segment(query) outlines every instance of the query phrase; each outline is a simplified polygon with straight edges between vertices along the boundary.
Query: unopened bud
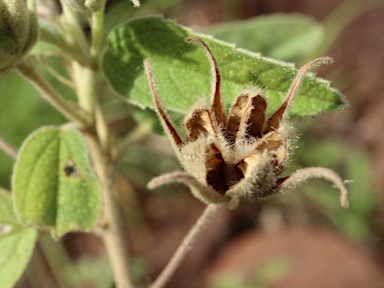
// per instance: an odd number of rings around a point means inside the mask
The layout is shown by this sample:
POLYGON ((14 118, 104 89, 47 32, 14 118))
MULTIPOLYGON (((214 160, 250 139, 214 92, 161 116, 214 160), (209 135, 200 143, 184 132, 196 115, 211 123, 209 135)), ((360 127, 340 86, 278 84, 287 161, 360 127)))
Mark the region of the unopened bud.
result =
POLYGON ((33 46, 36 42, 38 37, 38 22, 37 18, 35 0, 0 0, 0 75, 3 75, 11 71, 14 66, 18 64, 33 46))

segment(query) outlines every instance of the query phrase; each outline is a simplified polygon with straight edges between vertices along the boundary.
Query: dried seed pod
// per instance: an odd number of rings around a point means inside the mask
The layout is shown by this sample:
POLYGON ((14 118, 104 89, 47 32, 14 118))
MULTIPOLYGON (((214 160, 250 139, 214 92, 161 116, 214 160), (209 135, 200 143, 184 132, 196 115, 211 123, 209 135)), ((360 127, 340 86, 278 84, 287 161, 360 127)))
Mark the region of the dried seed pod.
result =
MULTIPOLYGON (((292 181, 287 177, 280 176, 288 161, 294 136, 293 130, 287 121, 287 112, 293 101, 305 73, 311 68, 331 61, 326 57, 315 59, 302 67, 293 82, 282 105, 266 120, 267 101, 256 91, 244 91, 234 101, 229 111, 228 118, 224 111, 220 89, 220 75, 217 63, 209 47, 199 37, 186 38, 186 42, 198 42, 204 49, 211 64, 211 69, 213 77, 211 103, 210 108, 198 106, 187 116, 184 124, 187 137, 186 141, 182 140, 163 108, 153 77, 149 58, 144 63, 157 113, 177 155, 179 160, 186 172, 177 172, 158 177, 148 184, 150 188, 172 182, 180 182, 189 186, 194 196, 207 204, 212 203, 227 203, 230 208, 236 207, 241 200, 255 200, 275 194, 281 190, 293 186, 295 181, 301 181, 300 174, 295 173, 292 181)), ((324 168, 312 170, 301 170, 303 178, 316 177, 323 177, 337 184, 342 192, 342 205, 347 206, 346 190, 340 178, 332 171, 324 168), (315 174, 310 173, 315 170, 315 174)))

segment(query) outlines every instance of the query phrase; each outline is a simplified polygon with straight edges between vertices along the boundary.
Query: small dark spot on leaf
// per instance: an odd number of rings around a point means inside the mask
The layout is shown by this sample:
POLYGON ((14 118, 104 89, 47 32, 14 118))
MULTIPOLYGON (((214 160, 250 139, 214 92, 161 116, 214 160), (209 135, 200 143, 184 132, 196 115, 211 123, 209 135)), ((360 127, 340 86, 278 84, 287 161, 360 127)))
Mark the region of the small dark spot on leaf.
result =
POLYGON ((64 168, 63 171, 66 176, 72 178, 80 176, 77 170, 76 165, 72 159, 68 159, 67 163, 64 168))
POLYGON ((64 172, 66 176, 70 177, 75 171, 74 167, 68 166, 67 166, 64 168, 64 172))

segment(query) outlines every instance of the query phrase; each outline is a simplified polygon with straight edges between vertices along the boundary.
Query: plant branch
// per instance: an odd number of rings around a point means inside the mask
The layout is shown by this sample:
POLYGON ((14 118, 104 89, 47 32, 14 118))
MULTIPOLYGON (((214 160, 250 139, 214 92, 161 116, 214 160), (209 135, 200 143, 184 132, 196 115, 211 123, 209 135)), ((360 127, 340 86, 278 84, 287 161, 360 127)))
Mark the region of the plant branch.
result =
POLYGON ((79 106, 85 111, 91 115, 93 124, 94 122, 95 102, 98 96, 96 93, 98 92, 96 86, 98 85, 98 81, 97 77, 96 72, 86 66, 84 66, 77 62, 72 62, 72 78, 75 83, 79 106))
POLYGON ((26 60, 18 64, 17 67, 18 72, 30 82, 34 85, 35 88, 39 91, 41 96, 69 120, 77 124, 79 124, 81 128, 87 127, 91 124, 91 120, 87 114, 82 110, 76 109, 61 97, 61 96, 43 77, 38 71, 35 66, 33 62, 29 57, 26 60))
POLYGON ((40 55, 37 54, 33 56, 36 61, 49 73, 60 82, 70 88, 74 90, 75 90, 75 86, 73 82, 62 75, 52 67, 44 61, 40 55))
MULTIPOLYGON (((85 52, 93 56, 91 65, 82 65, 77 62, 72 62, 72 70, 73 74, 72 78, 75 83, 80 107, 91 115, 95 130, 85 132, 93 165, 101 185, 103 200, 103 207, 102 216, 100 224, 101 232, 97 234, 102 237, 112 268, 117 288, 130 288, 134 287, 131 280, 128 253, 119 211, 119 206, 115 197, 115 185, 114 181, 115 167, 111 160, 112 148, 110 144, 111 137, 100 106, 100 88, 102 81, 102 75, 99 68, 103 19, 102 11, 92 14, 92 44, 89 51, 85 52)), ((68 19, 73 15, 68 11, 68 19)))
POLYGON ((94 68, 98 66, 100 62, 100 58, 102 47, 103 34, 104 16, 105 4, 106 0, 103 0, 102 6, 100 10, 96 13, 92 13, 92 26, 91 24, 92 29, 91 34, 92 32, 91 48, 90 52, 91 56, 91 64, 94 68))
POLYGON ((39 19, 40 34, 39 35, 39 41, 42 41, 58 47, 61 52, 64 52, 65 55, 73 60, 75 59, 81 63, 85 63, 86 59, 83 59, 83 56, 75 40, 69 35, 63 32, 61 28, 57 24, 45 19, 41 17, 39 19))
POLYGON ((75 12, 70 9, 64 2, 60 2, 62 3, 63 14, 65 15, 66 32, 65 36, 67 36, 66 40, 70 45, 78 48, 86 62, 88 63, 90 58, 89 48, 89 44, 87 40, 83 30, 80 24, 77 16, 75 12))
POLYGON ((206 208, 203 213, 189 232, 186 236, 165 268, 158 277, 155 281, 149 288, 161 288, 165 286, 188 253, 199 236, 204 230, 209 222, 216 214, 223 205, 209 204, 206 208))
POLYGON ((101 235, 103 239, 110 261, 116 282, 116 287, 121 288, 130 288, 134 287, 131 280, 128 258, 128 253, 125 241, 117 202, 115 198, 114 175, 114 169, 110 163, 109 157, 104 154, 99 143, 94 136, 87 135, 87 138, 94 167, 102 187, 103 200, 102 231, 101 235))
POLYGON ((129 259, 119 211, 119 206, 115 197, 115 185, 114 181, 115 167, 111 159, 112 149, 109 144, 112 137, 109 132, 99 102, 100 85, 102 76, 100 72, 74 62, 72 65, 75 77, 73 77, 76 84, 79 103, 82 108, 92 115, 94 122, 94 126, 95 130, 85 132, 86 139, 88 140, 89 149, 95 171, 101 184, 103 200, 103 207, 101 225, 101 233, 97 233, 102 237, 111 264, 117 288, 130 288, 134 287, 131 281, 129 266, 129 259))
POLYGON ((99 103, 101 87, 103 82, 102 75, 99 70, 93 70, 87 66, 83 66, 77 62, 73 62, 72 65, 73 77, 76 87, 76 91, 78 98, 80 107, 90 114, 92 118, 98 139, 104 153, 106 153, 109 158, 112 154, 112 148, 110 144, 112 137, 110 133, 99 103))
POLYGON ((18 152, 16 148, 15 148, 10 144, 7 142, 1 137, 0 138, 0 150, 4 151, 4 152, 14 160, 18 157, 17 156, 18 152))

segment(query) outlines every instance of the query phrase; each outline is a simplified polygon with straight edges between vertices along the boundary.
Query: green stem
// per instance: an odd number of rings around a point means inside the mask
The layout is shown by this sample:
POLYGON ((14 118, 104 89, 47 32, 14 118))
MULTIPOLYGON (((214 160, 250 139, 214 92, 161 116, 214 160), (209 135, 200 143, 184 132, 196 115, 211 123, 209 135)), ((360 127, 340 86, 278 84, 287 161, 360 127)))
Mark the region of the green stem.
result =
POLYGON ((103 207, 102 228, 103 230, 101 234, 110 260, 116 283, 116 287, 121 288, 130 288, 134 287, 131 280, 128 258, 128 254, 124 234, 121 223, 118 204, 115 198, 114 175, 114 169, 110 162, 108 156, 104 154, 97 139, 90 135, 87 137, 91 155, 95 169, 102 186, 103 200, 103 207))
POLYGON ((53 77, 61 83, 66 86, 72 89, 73 90, 75 90, 75 86, 73 82, 74 81, 72 81, 61 74, 52 67, 52 66, 45 62, 45 60, 39 55, 34 55, 34 59, 53 77))
POLYGON ((111 136, 109 132, 103 115, 101 109, 99 101, 100 86, 102 82, 102 76, 98 68, 101 45, 103 15, 94 12, 92 23, 92 39, 91 51, 93 64, 92 67, 82 65, 77 62, 72 62, 73 80, 76 86, 76 90, 80 106, 91 115, 96 130, 86 134, 89 146, 90 153, 95 170, 102 187, 103 202, 102 233, 101 233, 112 268, 117 288, 129 288, 133 287, 130 274, 128 253, 122 227, 118 204, 115 198, 114 173, 114 167, 110 160, 111 150, 109 143, 111 136))
POLYGON ((91 34, 92 32, 92 38, 90 54, 91 54, 91 63, 92 67, 98 67, 100 60, 100 58, 102 47, 103 34, 104 16, 105 5, 106 1, 104 0, 101 8, 98 12, 94 13, 92 13, 92 21, 91 25, 92 29, 91 34))
POLYGON ((64 100, 61 96, 42 76, 36 68, 34 64, 30 58, 27 58, 26 60, 20 63, 16 67, 19 73, 34 85, 36 89, 40 92, 41 97, 45 99, 48 102, 69 120, 77 124, 82 128, 88 127, 91 123, 91 120, 87 114, 83 111, 74 107, 64 100))
POLYGON ((61 48, 64 46, 64 50, 67 50, 65 46, 65 44, 67 44, 62 37, 61 33, 59 31, 58 27, 55 23, 48 20, 44 18, 40 19, 39 20, 39 30, 40 34, 39 36, 39 40, 42 41, 46 42, 61 48))
POLYGON ((75 90, 78 97, 78 102, 81 108, 85 110, 88 113, 94 118, 95 102, 97 98, 97 88, 94 86, 98 85, 96 72, 91 69, 87 67, 83 66, 77 62, 73 61, 72 64, 72 69, 73 75, 72 79, 75 84, 76 90, 75 90))
POLYGON ((72 46, 74 46, 78 47, 86 62, 89 62, 90 57, 89 50, 89 44, 85 36, 82 28, 78 20, 78 18, 74 11, 73 11, 63 3, 62 4, 63 12, 65 16, 66 24, 66 34, 64 35, 68 35, 72 38, 70 39, 65 39, 69 42, 71 42, 72 46))
POLYGON ((129 288, 134 287, 131 280, 129 262, 129 258, 121 220, 120 208, 115 197, 116 194, 114 182, 115 176, 115 168, 111 160, 111 156, 110 137, 104 117, 100 109, 98 101, 96 101, 95 109, 96 131, 97 136, 92 136, 89 142, 90 152, 95 168, 97 174, 102 186, 103 200, 103 210, 102 227, 103 229, 102 236, 112 268, 117 288, 129 288))
POLYGON ((103 150, 108 156, 108 157, 112 159, 112 155, 117 154, 114 152, 114 148, 111 145, 112 140, 111 142, 112 137, 109 131, 109 128, 106 121, 103 113, 102 112, 99 102, 96 102, 95 110, 96 130, 100 144, 103 150))
POLYGON ((92 123, 95 123, 96 132, 102 148, 104 152, 110 156, 112 152, 110 151, 111 149, 110 144, 111 136, 109 132, 108 127, 101 109, 99 101, 100 97, 101 86, 103 82, 102 74, 98 70, 96 71, 86 66, 82 66, 77 62, 72 62, 73 79, 76 86, 76 90, 80 107, 82 108, 92 116, 92 123))
POLYGON ((217 213, 222 206, 223 205, 211 204, 206 207, 203 213, 195 224, 186 236, 165 268, 158 277, 155 281, 149 288, 161 288, 165 286, 188 253, 199 236, 204 230, 209 222, 217 213))
POLYGON ((73 60, 75 59, 81 63, 85 63, 86 59, 84 59, 80 48, 78 47, 78 43, 73 39, 72 35, 64 33, 57 24, 45 19, 41 18, 39 20, 39 30, 40 32, 39 37, 39 41, 42 41, 48 43, 57 47, 69 57, 73 60))
POLYGON ((101 226, 102 231, 101 236, 103 239, 107 253, 109 257, 113 272, 117 288, 130 288, 134 287, 131 280, 128 253, 119 211, 119 206, 115 196, 115 191, 114 178, 115 168, 111 160, 112 150, 110 143, 111 137, 103 114, 100 105, 100 86, 102 82, 102 76, 99 69, 100 57, 102 49, 103 25, 105 0, 104 0, 101 10, 92 14, 91 27, 92 38, 90 47, 86 40, 83 32, 74 14, 67 7, 63 7, 69 26, 75 29, 73 38, 79 41, 79 46, 82 50, 83 55, 91 57, 85 57, 87 64, 83 65, 76 62, 72 62, 73 80, 75 83, 80 106, 91 115, 96 130, 86 132, 85 135, 88 141, 89 149, 95 171, 101 184, 103 199, 103 206, 101 226))

